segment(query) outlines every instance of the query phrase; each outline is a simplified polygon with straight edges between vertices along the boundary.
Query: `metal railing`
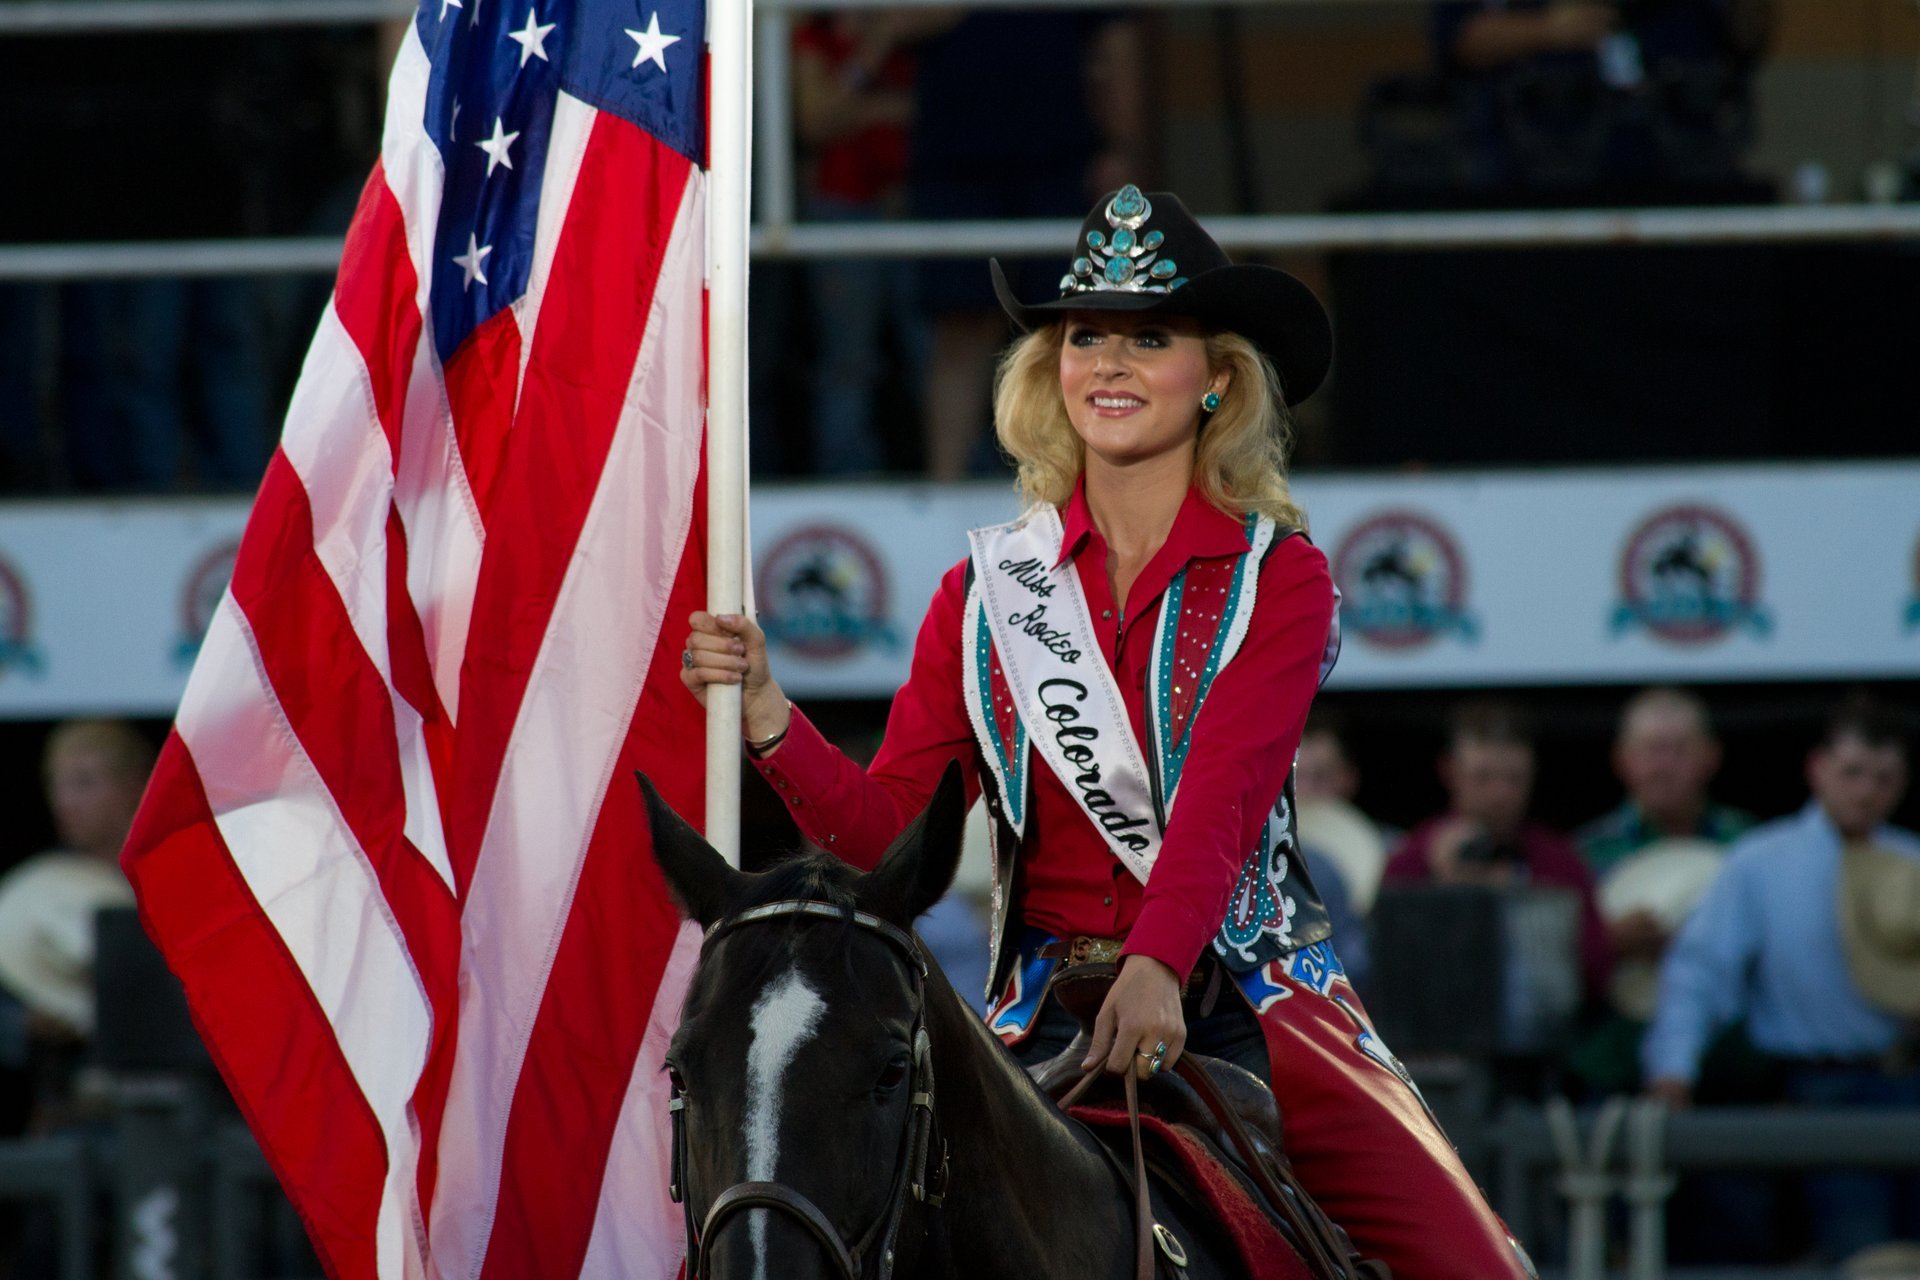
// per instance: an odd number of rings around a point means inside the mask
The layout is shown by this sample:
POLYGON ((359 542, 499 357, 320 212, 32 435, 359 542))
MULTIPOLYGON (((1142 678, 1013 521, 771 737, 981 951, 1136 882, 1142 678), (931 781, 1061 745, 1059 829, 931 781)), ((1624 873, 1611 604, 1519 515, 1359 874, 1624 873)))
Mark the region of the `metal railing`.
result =
MULTIPOLYGON (((1208 218, 1208 225, 1224 246, 1241 251, 1375 251, 1920 239, 1920 204, 1714 208, 1285 215, 1208 218)), ((952 222, 908 221, 853 226, 807 223, 795 218, 795 137, 789 71, 792 16, 797 11, 931 4, 936 0, 756 0, 756 194, 759 213, 752 250, 762 260, 855 257, 980 257, 988 254, 1053 253, 1075 230, 1070 220, 952 222)), ((337 266, 341 240, 324 238, 0 245, 0 281, 329 272, 337 266)), ((0 4, 0 37, 369 23, 405 18, 414 9, 393 0, 19 0, 0 4)), ((1047 0, 1046 7, 1123 4, 1144 7, 1215 7, 1222 0, 1047 0)), ((1375 6, 1418 3, 1422 0, 1225 0, 1241 5, 1342 4, 1375 6)), ((1035 8, 1031 0, 974 0, 976 7, 1035 8)))
POLYGON ((1562 1100, 1543 1107, 1516 1105, 1506 1109, 1487 1135, 1495 1160, 1494 1195, 1509 1226, 1523 1241, 1542 1238, 1542 1188, 1550 1188, 1567 1207, 1568 1232, 1566 1280, 1603 1280, 1608 1209, 1617 1197, 1628 1207, 1629 1280, 1679 1280, 1785 1280, 1780 1268, 1719 1268, 1668 1272, 1666 1261, 1666 1207, 1678 1170, 1800 1171, 1837 1169, 1920 1170, 1920 1109, 1806 1109, 1718 1107, 1671 1112, 1656 1102, 1615 1099, 1578 1117, 1562 1100))
MULTIPOLYGON (((1665 1207, 1679 1170, 1805 1171, 1831 1169, 1920 1170, 1920 1109, 1706 1108, 1673 1113, 1652 1102, 1617 1099, 1578 1115, 1564 1102, 1510 1105, 1487 1134, 1494 1161, 1493 1198, 1518 1238, 1533 1243, 1547 1237, 1548 1213, 1567 1222, 1567 1266, 1545 1272, 1569 1280, 1604 1280, 1608 1215, 1616 1199, 1626 1204, 1631 1236, 1627 1280, 1827 1280, 1833 1272, 1776 1267, 1715 1267, 1668 1270, 1665 1255, 1665 1207)), ((271 1170, 244 1125, 208 1114, 206 1084, 191 1077, 149 1076, 139 1089, 123 1089, 112 1129, 91 1135, 0 1142, 0 1200, 48 1199, 57 1209, 60 1231, 59 1280, 79 1280, 93 1274, 96 1219, 103 1192, 112 1195, 117 1277, 140 1276, 129 1247, 142 1243, 140 1206, 161 1191, 169 1206, 163 1262, 183 1280, 239 1280, 257 1271, 257 1247, 270 1243, 274 1224, 261 1216, 276 1184, 271 1170)), ((290 1237, 277 1242, 283 1254, 305 1247, 290 1237)), ((146 1263, 162 1255, 148 1238, 146 1263)))

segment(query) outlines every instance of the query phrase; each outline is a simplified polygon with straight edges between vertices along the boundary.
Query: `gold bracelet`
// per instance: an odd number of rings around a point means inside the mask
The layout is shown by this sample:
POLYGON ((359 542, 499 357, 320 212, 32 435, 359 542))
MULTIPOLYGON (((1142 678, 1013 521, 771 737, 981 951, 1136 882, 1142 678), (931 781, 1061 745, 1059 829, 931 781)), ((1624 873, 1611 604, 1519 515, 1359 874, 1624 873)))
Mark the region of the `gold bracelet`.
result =
POLYGON ((751 757, 760 758, 777 746, 784 740, 791 728, 794 709, 790 699, 786 702, 789 715, 788 724, 780 730, 764 739, 759 740, 745 739, 743 744, 751 757))

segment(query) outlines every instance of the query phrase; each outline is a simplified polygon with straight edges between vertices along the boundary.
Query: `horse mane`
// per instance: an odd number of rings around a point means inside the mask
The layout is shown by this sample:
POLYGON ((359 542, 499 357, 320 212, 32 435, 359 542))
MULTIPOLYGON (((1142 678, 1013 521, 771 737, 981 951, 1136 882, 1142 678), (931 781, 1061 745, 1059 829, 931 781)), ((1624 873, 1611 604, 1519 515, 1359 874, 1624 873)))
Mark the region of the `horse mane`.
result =
POLYGON ((856 888, 859 873, 847 864, 823 852, 808 851, 783 859, 752 879, 739 900, 730 906, 730 915, 778 901, 796 900, 817 901, 852 911, 858 907, 856 888))

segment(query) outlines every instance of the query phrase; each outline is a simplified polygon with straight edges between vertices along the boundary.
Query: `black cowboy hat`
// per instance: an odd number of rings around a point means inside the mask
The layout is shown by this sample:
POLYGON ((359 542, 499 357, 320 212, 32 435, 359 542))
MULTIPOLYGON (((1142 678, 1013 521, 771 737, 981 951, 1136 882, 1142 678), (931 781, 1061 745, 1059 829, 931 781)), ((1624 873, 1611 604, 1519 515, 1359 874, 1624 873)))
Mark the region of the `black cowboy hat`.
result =
POLYGON ((1047 325, 1070 311, 1160 312, 1190 316, 1211 330, 1234 332, 1246 337, 1271 359, 1281 379, 1283 398, 1290 407, 1308 398, 1323 382, 1332 358, 1332 331, 1325 309, 1307 285, 1280 269, 1254 264, 1234 264, 1177 197, 1169 192, 1144 193, 1130 184, 1098 201, 1081 226, 1069 271, 1061 278, 1059 297, 1029 306, 1015 298, 997 258, 990 263, 995 293, 1010 318, 1024 331, 1047 325))

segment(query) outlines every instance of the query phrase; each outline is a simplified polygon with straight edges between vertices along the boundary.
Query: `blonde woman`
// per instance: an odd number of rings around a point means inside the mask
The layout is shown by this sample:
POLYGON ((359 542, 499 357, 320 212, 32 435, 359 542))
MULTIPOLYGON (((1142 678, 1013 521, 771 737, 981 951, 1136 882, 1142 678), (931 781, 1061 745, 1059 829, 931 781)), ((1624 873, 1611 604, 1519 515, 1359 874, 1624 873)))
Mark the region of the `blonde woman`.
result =
POLYGON ((1024 305, 992 264, 997 294, 1025 335, 1001 360, 995 399, 996 433, 1017 464, 1026 513, 1013 523, 971 532, 971 553, 943 578, 919 633, 910 678, 892 703, 886 740, 865 771, 827 744, 770 675, 762 632, 746 617, 692 614, 682 678, 697 696, 711 683, 743 683, 745 746, 813 843, 867 869, 928 799, 949 760, 961 761, 971 795, 985 794, 996 854, 989 1025, 1022 1061, 1032 1066, 1065 1050, 1076 1027, 1045 993, 1059 966, 1099 958, 1120 964, 1083 1065, 1152 1076, 1189 1049, 1233 1062, 1271 1083, 1287 1123, 1287 1148, 1302 1182, 1366 1255, 1422 1280, 1487 1280, 1531 1274, 1522 1254, 1484 1203, 1398 1065, 1372 1031, 1329 943, 1330 928, 1294 839, 1290 769, 1310 703, 1338 648, 1334 587, 1286 482, 1287 411, 1320 385, 1332 357, 1328 318, 1311 291, 1281 270, 1232 263, 1174 196, 1126 187, 1099 202, 1082 225, 1056 299, 1024 305))

